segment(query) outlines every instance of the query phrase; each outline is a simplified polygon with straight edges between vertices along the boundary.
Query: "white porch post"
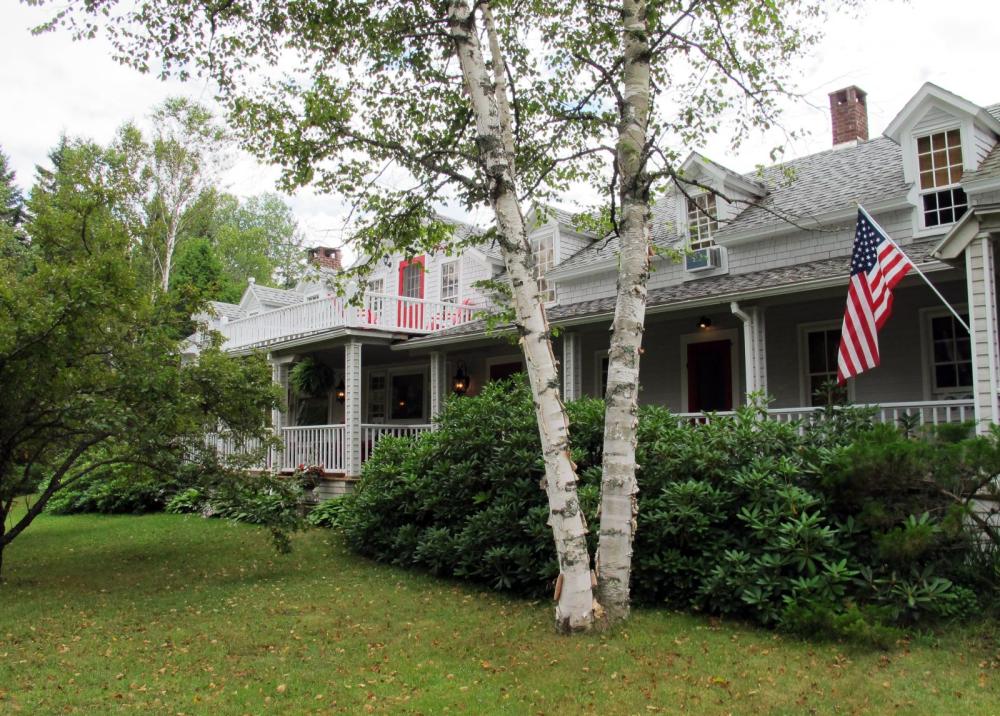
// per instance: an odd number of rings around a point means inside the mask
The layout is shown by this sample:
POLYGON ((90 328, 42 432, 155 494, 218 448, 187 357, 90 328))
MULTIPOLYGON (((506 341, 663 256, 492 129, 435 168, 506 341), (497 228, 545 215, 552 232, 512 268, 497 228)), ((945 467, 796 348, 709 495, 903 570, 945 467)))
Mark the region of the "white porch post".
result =
POLYGON ((577 332, 568 331, 563 333, 563 359, 562 363, 563 381, 563 397, 564 401, 576 400, 582 396, 582 343, 577 332))
POLYGON ((767 394, 766 341, 764 314, 763 309, 759 307, 741 308, 737 302, 731 302, 731 311, 743 322, 743 333, 745 368, 746 384, 746 395, 757 392, 767 394))
POLYGON ((446 372, 446 363, 444 354, 436 351, 430 354, 430 416, 433 421, 440 413, 443 407, 445 392, 445 387, 448 383, 446 372))
POLYGON ((358 477, 361 473, 361 435, 362 413, 362 345, 359 340, 351 338, 345 346, 345 469, 347 477, 358 477))
POLYGON ((284 410, 280 406, 272 411, 272 426, 276 433, 280 434, 281 429, 289 425, 288 411, 290 407, 289 378, 290 367, 296 356, 287 356, 275 357, 269 355, 268 359, 272 367, 272 381, 281 387, 281 398, 284 410))
POLYGON ((1000 361, 998 352, 997 301, 994 256, 994 248, 988 236, 974 238, 965 250, 972 351, 974 408, 977 434, 988 433, 990 424, 1000 422, 1000 407, 998 403, 998 365, 1000 361))

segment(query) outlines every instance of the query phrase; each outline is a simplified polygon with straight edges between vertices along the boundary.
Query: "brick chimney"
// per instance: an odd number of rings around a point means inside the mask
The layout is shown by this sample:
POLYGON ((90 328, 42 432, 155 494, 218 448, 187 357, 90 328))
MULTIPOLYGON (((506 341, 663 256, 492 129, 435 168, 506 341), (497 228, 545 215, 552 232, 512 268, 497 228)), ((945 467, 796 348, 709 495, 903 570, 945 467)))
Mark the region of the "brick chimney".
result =
POLYGON ((829 93, 832 124, 833 144, 836 146, 861 140, 868 140, 868 121, 867 114, 866 93, 855 85, 829 93))
POLYGON ((339 248, 319 247, 308 248, 308 254, 309 262, 317 267, 330 269, 338 272, 342 268, 341 257, 341 251, 339 248))

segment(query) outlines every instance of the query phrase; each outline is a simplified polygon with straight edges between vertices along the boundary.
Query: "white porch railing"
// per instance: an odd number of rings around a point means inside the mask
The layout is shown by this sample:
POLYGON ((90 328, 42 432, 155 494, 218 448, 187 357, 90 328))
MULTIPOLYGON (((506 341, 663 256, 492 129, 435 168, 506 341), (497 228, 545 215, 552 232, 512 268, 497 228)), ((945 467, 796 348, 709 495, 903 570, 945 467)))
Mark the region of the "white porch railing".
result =
MULTIPOLYGON (((875 422, 897 424, 903 416, 916 416, 918 426, 933 425, 970 421, 974 419, 974 408, 972 399, 921 401, 855 405, 850 407, 870 408, 875 410, 875 422)), ((771 408, 767 413, 771 419, 785 423, 795 421, 810 423, 816 420, 820 414, 817 407, 771 408)), ((709 423, 713 416, 732 416, 733 410, 709 414, 701 413, 680 413, 676 415, 681 422, 709 423)))
MULTIPOLYGON (((259 468, 277 471, 293 471, 300 465, 311 466, 322 465, 325 471, 331 473, 344 473, 346 469, 346 430, 343 424, 304 426, 282 428, 284 450, 271 452, 259 468)), ((969 399, 884 403, 876 405, 854 406, 874 408, 876 422, 896 424, 904 415, 917 417, 917 423, 922 426, 966 422, 974 419, 973 401, 969 399)), ((361 424, 361 462, 368 460, 380 440, 385 437, 413 436, 435 428, 430 424, 405 425, 395 424, 361 424)), ((797 407, 767 410, 771 419, 784 423, 800 421, 803 425, 815 421, 820 414, 816 407, 797 407)), ((233 455, 256 446, 256 444, 235 445, 234 440, 213 436, 208 439, 221 456, 233 455)), ((713 413, 680 413, 676 415, 679 423, 708 424, 713 418, 734 415, 733 411, 713 413)))
MULTIPOLYGON (((285 427, 281 432, 284 443, 284 450, 270 450, 257 469, 285 472, 293 471, 300 466, 322 466, 326 473, 344 473, 346 469, 346 429, 344 424, 325 425, 285 427)), ((378 442, 385 436, 401 437, 412 436, 433 429, 434 425, 426 424, 415 425, 365 424, 361 426, 361 456, 362 462, 369 458, 378 442)), ((258 442, 236 444, 234 440, 213 435, 209 437, 209 444, 214 447, 221 457, 228 457, 259 448, 258 442)))
POLYGON ((331 297, 307 301, 223 324, 219 330, 226 339, 224 347, 231 350, 257 345, 266 345, 340 327, 349 328, 366 328, 406 333, 423 334, 470 322, 481 306, 367 293, 359 306, 351 306, 345 298, 331 297))
POLYGON ((426 431, 432 430, 434 426, 429 424, 413 425, 367 424, 362 424, 361 444, 362 462, 366 461, 371 455, 378 442, 384 437, 404 437, 413 436, 426 431))
POLYGON ((287 427, 281 429, 285 447, 272 465, 272 469, 279 471, 295 470, 299 465, 310 466, 322 466, 326 472, 342 472, 346 469, 345 452, 345 425, 332 425, 287 427))

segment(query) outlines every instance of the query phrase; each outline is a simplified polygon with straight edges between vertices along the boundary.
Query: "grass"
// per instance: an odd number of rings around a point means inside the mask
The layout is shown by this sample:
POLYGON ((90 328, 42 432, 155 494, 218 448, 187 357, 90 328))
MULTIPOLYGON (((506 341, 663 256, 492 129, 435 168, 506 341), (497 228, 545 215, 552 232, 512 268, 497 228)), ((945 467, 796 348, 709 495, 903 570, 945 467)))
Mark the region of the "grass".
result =
POLYGON ((263 531, 215 520, 165 515, 42 517, 7 551, 6 583, 0 586, 0 713, 115 713, 141 710, 169 714, 318 713, 694 713, 698 714, 817 713, 995 714, 998 710, 1000 663, 995 627, 963 628, 880 652, 827 643, 808 643, 741 625, 653 610, 637 612, 625 630, 607 636, 559 637, 551 631, 551 605, 524 601, 367 562, 346 552, 331 532, 315 531, 295 537, 293 555, 276 555, 263 531))

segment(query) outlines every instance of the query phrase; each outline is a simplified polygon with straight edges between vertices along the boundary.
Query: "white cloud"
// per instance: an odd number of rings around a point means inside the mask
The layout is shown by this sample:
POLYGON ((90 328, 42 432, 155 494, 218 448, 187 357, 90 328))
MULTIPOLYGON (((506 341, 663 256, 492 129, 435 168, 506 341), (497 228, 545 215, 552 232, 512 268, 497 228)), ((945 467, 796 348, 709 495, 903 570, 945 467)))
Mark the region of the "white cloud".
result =
MULTIPOLYGON (((868 92, 869 124, 873 136, 879 133, 923 82, 930 80, 980 105, 1000 101, 1000 92, 989 78, 999 59, 995 34, 995 0, 915 0, 909 3, 890 1, 869 3, 858 17, 836 17, 826 25, 826 39, 800 63, 798 86, 806 100, 787 106, 783 122, 785 128, 810 132, 807 138, 788 143, 786 157, 802 156, 831 146, 827 93, 854 83, 868 92)), ((115 64, 104 41, 73 42, 65 32, 32 37, 28 29, 45 19, 53 10, 7 2, 0 9, 0 86, 5 100, 0 114, 0 147, 10 155, 21 185, 30 186, 36 164, 43 163, 62 132, 108 142, 120 124, 130 119, 144 124, 149 109, 167 96, 181 94, 206 102, 212 96, 209 87, 201 83, 164 82, 115 64)), ((339 198, 303 191, 288 199, 311 243, 339 243, 348 208, 339 198)), ((737 156, 731 156, 724 138, 699 149, 734 169, 747 172, 759 163, 769 163, 768 152, 776 144, 786 142, 782 132, 773 132, 745 145, 737 156)), ((227 189, 242 196, 274 190, 277 171, 244 157, 226 177, 227 189)), ((488 224, 488 212, 480 211, 469 217, 460 207, 443 204, 450 215, 488 224)))

